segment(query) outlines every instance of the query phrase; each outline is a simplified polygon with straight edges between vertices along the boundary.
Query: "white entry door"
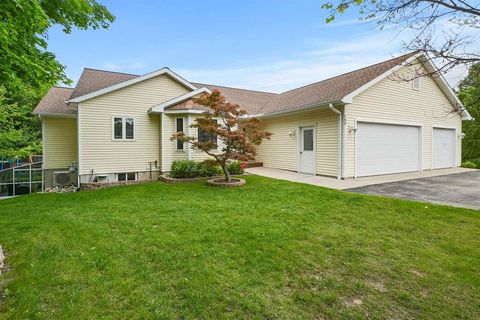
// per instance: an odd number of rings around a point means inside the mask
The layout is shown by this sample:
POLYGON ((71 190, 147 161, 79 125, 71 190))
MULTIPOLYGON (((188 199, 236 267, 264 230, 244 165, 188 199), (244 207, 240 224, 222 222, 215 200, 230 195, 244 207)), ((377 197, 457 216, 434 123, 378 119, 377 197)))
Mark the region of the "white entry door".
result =
POLYGON ((420 145, 420 128, 416 126, 398 125, 392 124, 378 123, 358 122, 356 135, 357 161, 357 177, 416 171, 420 170, 421 156, 420 145))
POLYGON ((455 129, 433 128, 433 157, 432 161, 433 169, 448 168, 455 167, 455 129))
POLYGON ((315 142, 315 130, 314 126, 306 126, 300 128, 300 157, 299 171, 303 173, 315 174, 315 142))

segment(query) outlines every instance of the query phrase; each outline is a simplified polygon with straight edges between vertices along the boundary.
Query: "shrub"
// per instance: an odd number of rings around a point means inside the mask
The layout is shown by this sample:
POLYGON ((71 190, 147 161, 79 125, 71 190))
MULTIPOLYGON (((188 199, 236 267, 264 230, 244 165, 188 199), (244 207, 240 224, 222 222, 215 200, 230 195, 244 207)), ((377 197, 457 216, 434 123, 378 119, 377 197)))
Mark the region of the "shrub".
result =
POLYGON ((195 161, 191 160, 178 160, 173 162, 170 173, 170 177, 175 178, 179 178, 183 179, 187 178, 208 177, 214 176, 221 175, 222 171, 218 165, 214 160, 207 160, 200 162, 195 161))
POLYGON ((480 166, 474 162, 472 161, 466 161, 462 163, 462 167, 467 168, 471 168, 475 169, 476 168, 480 168, 480 166))
POLYGON ((207 159, 200 163, 200 165, 202 169, 202 176, 208 177, 221 175, 222 173, 221 167, 218 164, 215 160, 211 159, 207 159))
POLYGON ((197 176, 197 162, 189 160, 179 160, 177 161, 173 161, 171 168, 170 175, 173 178, 192 178, 197 176))
POLYGON ((240 161, 236 160, 234 161, 230 161, 228 164, 227 168, 230 174, 235 175, 243 174, 244 171, 243 170, 241 167, 241 165, 240 161))

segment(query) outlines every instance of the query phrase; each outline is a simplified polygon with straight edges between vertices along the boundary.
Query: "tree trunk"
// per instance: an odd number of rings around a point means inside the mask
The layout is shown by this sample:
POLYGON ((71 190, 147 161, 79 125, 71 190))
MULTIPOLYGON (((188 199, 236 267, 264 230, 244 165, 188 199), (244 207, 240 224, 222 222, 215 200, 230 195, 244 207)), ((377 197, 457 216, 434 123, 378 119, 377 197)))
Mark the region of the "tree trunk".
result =
POLYGON ((228 182, 232 181, 231 180, 230 174, 228 170, 227 165, 226 163, 222 163, 221 166, 225 176, 226 181, 228 182))

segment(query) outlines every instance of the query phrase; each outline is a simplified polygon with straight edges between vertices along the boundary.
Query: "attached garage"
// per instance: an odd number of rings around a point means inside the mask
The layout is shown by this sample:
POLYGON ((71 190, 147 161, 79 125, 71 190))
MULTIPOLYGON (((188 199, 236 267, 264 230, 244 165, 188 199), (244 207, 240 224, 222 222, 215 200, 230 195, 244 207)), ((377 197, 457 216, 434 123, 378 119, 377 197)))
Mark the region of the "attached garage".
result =
POLYGON ((366 122, 357 122, 356 143, 356 177, 397 173, 417 171, 421 170, 421 126, 366 122))
POLYGON ((448 168, 455 167, 455 144, 456 130, 449 128, 442 128, 434 127, 433 130, 432 153, 432 168, 435 169, 448 168))

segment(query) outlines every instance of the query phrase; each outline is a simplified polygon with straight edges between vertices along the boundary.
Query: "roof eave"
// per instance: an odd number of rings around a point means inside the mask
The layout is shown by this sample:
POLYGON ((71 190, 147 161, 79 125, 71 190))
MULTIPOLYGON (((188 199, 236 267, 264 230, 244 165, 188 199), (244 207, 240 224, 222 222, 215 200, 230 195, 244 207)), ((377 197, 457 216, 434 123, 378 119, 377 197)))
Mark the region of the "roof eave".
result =
POLYGON ((102 89, 98 90, 92 92, 66 101, 70 103, 72 102, 77 103, 85 101, 107 93, 129 86, 146 80, 163 74, 167 74, 168 75, 186 87, 192 90, 196 90, 198 88, 168 68, 165 67, 156 71, 146 74, 142 76, 125 81, 119 83, 102 89))
POLYGON ((157 105, 151 107, 148 112, 153 114, 158 113, 162 113, 169 107, 174 105, 185 101, 199 94, 204 93, 211 93, 212 91, 205 87, 201 87, 203 88, 198 88, 192 91, 185 94, 169 100, 161 103, 157 105))
POLYGON ((293 108, 291 108, 279 111, 262 114, 255 115, 256 117, 264 119, 279 116, 285 115, 287 114, 299 112, 306 111, 318 108, 327 107, 331 104, 337 105, 345 103, 341 100, 331 100, 333 101, 328 101, 315 103, 302 106, 293 108))

